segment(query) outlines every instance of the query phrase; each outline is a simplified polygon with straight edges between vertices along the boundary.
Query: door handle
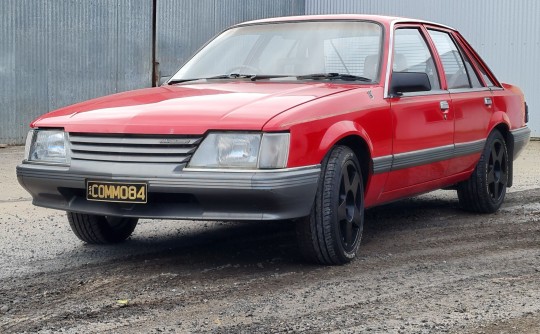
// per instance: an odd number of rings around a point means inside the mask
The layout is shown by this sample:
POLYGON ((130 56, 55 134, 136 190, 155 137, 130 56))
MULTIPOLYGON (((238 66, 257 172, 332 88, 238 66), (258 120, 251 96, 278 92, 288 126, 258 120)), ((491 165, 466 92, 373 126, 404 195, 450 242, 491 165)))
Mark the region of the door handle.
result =
POLYGON ((489 97, 485 97, 484 100, 484 104, 487 106, 491 106, 492 104, 492 99, 489 97))
POLYGON ((444 118, 444 120, 447 120, 448 112, 449 108, 449 104, 448 101, 440 101, 440 108, 444 118))
POLYGON ((448 101, 440 101, 440 107, 441 111, 445 111, 449 109, 449 105, 448 101))

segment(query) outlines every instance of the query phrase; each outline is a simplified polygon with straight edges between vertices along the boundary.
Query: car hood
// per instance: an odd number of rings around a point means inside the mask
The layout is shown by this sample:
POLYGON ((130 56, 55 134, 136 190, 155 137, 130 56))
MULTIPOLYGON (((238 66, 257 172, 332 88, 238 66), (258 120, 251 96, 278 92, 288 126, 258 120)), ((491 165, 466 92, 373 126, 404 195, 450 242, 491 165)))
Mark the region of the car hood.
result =
POLYGON ((277 115, 291 108, 316 99, 359 87, 355 85, 324 83, 282 83, 230 81, 217 83, 195 83, 144 89, 112 95, 69 106, 47 114, 31 123, 31 127, 50 127, 63 128, 69 132, 120 133, 165 134, 202 134, 208 130, 261 130, 268 121, 277 115))

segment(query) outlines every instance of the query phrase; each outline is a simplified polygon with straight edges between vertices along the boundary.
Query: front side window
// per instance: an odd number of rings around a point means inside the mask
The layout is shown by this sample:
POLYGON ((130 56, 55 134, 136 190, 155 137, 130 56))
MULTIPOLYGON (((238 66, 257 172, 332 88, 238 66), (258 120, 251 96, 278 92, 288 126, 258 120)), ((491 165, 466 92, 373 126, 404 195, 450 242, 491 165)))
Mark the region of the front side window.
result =
POLYGON ((320 73, 336 73, 364 77, 368 79, 359 83, 378 81, 382 44, 382 27, 375 22, 352 21, 323 21, 315 22, 308 21, 304 22, 288 22, 248 25, 229 29, 214 39, 189 61, 173 76, 172 80, 184 80, 196 78, 208 78, 229 74, 254 75, 298 76, 320 73))
POLYGON ((434 61, 428 46, 418 28, 400 28, 395 31, 395 37, 392 70, 395 72, 409 72, 426 73, 428 76, 432 90, 436 90, 440 89, 440 85, 438 76, 434 61))
POLYGON ((434 30, 429 30, 429 33, 435 45, 443 66, 447 82, 448 89, 479 87, 483 86, 472 67, 471 63, 466 57, 462 57, 463 52, 459 51, 458 47, 448 33, 434 30))

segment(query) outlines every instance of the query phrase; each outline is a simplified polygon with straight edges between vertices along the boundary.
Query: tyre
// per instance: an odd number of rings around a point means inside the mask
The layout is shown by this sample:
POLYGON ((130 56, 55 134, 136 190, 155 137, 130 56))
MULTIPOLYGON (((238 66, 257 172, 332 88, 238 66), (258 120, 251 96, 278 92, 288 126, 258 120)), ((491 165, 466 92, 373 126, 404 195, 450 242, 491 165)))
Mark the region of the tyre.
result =
POLYGON ((457 190, 460 206, 467 211, 482 213, 492 213, 498 210, 504 200, 507 188, 509 167, 507 149, 504 137, 498 130, 494 130, 488 137, 485 147, 478 163, 469 179, 459 184, 457 190))
POLYGON ((362 236, 364 217, 364 190, 361 169, 357 158, 352 150, 345 146, 336 146, 324 160, 315 201, 310 216, 297 221, 296 229, 300 251, 308 261, 321 264, 332 265, 344 264, 353 260, 356 256, 362 236))
POLYGON ((81 240, 90 244, 108 244, 121 242, 127 239, 132 233, 137 225, 138 219, 136 218, 131 218, 104 216, 67 212, 67 215, 70 226, 75 235, 81 240))

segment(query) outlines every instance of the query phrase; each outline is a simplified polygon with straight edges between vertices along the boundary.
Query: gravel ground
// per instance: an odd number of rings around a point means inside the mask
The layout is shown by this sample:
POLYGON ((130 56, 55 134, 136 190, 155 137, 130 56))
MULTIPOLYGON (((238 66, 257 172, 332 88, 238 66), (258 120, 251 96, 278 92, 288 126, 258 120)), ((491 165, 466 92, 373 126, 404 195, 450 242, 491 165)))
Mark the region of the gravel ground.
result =
POLYGON ((0 150, 0 332, 57 333, 209 332, 215 333, 540 333, 540 142, 532 142, 516 163, 515 182, 502 209, 493 215, 476 215, 459 210, 455 191, 439 191, 368 210, 366 216, 365 235, 358 259, 347 266, 327 267, 305 265, 297 252, 292 225, 287 223, 239 223, 142 220, 131 238, 121 245, 100 247, 82 244, 71 232, 64 213, 32 206, 29 196, 16 182, 15 167, 24 152, 20 146, 0 150))

